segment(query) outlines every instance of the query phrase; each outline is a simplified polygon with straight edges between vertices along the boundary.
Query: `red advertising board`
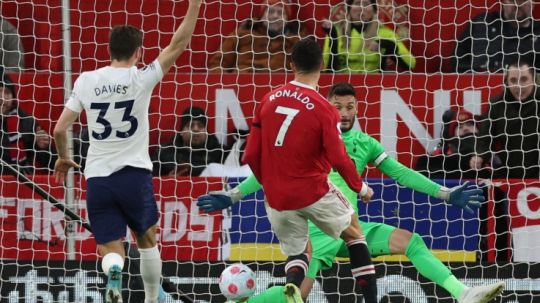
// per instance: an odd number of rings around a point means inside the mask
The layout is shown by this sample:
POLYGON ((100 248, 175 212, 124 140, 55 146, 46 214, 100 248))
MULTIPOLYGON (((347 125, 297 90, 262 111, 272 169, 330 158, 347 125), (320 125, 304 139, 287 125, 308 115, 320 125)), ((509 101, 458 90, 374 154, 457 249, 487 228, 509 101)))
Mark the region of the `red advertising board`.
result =
POLYGON ((508 201, 508 211, 510 218, 510 228, 512 236, 513 250, 513 260, 521 262, 540 262, 540 256, 538 253, 540 250, 540 180, 510 180, 500 188, 507 191, 508 201))
MULTIPOLYGON (((154 180, 154 185, 161 216, 159 223, 158 235, 162 258, 166 260, 189 260, 214 261, 220 259, 220 240, 222 216, 218 214, 208 215, 200 213, 192 197, 196 197, 211 190, 220 190, 223 186, 221 178, 198 178, 194 181, 188 178, 163 178, 154 180)), ((0 181, 0 259, 37 260, 66 260, 66 225, 61 212, 26 186, 19 183, 11 176, 1 176, 0 181)), ((77 259, 92 260, 97 258, 95 242, 90 232, 77 224, 75 231, 75 255, 77 259)), ((46 176, 38 176, 33 180, 62 202, 64 194, 63 188, 55 183, 53 178, 46 176)), ((77 213, 86 220, 85 193, 81 188, 85 188, 85 183, 81 184, 78 177, 75 192, 77 213)))

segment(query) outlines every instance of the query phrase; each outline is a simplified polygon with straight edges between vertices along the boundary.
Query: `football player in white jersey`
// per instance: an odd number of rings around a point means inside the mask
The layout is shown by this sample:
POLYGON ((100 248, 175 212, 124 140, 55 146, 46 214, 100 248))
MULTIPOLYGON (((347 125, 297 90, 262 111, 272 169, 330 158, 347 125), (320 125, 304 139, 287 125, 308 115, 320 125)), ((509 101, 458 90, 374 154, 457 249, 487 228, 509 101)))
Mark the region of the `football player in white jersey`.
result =
POLYGON ((148 113, 151 94, 154 87, 168 71, 190 42, 197 20, 202 0, 190 0, 188 10, 182 23, 174 34, 170 43, 153 62, 138 70, 136 66, 142 57, 142 31, 129 25, 116 26, 111 31, 109 45, 111 60, 110 66, 81 74, 75 82, 73 91, 54 129, 54 136, 59 157, 55 164, 54 174, 57 182, 63 182, 69 169, 78 166, 69 156, 67 146, 67 131, 82 111, 86 110, 90 140, 90 145, 84 174, 87 181, 87 211, 99 252, 102 257, 102 268, 108 279, 106 294, 106 302, 122 302, 121 279, 125 255, 122 239, 128 226, 135 234, 141 257, 140 267, 145 293, 145 302, 157 302, 160 283, 162 265, 155 235, 159 216, 152 185, 152 164, 148 153, 149 141, 149 128, 148 113))

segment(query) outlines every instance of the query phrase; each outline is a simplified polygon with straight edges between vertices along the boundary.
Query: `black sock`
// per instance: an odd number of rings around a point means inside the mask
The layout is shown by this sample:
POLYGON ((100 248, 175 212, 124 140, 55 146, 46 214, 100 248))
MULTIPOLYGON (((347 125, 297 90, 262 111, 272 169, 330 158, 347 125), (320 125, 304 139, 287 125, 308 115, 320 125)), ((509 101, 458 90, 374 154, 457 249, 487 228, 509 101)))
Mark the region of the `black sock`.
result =
POLYGON ((361 292, 364 298, 364 303, 377 303, 377 287, 376 282, 375 269, 372 263, 370 254, 364 236, 360 239, 347 242, 349 253, 352 274, 355 279, 357 285, 361 288, 361 292))
POLYGON ((307 271, 309 262, 308 255, 304 254, 293 256, 289 256, 287 259, 287 264, 285 265, 286 277, 286 283, 293 283, 299 288, 303 280, 307 271))

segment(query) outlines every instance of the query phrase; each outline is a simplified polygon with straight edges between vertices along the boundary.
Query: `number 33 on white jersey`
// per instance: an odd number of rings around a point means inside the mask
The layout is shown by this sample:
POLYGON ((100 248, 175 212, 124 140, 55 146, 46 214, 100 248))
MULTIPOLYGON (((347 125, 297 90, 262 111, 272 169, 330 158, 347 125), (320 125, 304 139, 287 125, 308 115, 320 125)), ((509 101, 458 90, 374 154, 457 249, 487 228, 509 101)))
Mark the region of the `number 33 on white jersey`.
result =
POLYGON ((86 178, 109 175, 125 166, 132 166, 152 170, 152 164, 148 153, 149 141, 149 133, 148 110, 152 91, 154 87, 161 79, 163 75, 160 65, 157 60, 141 69, 133 68, 116 68, 108 66, 94 71, 82 73, 76 81, 74 87, 73 92, 65 106, 69 109, 80 113, 83 109, 86 113, 90 143, 85 171, 86 178))

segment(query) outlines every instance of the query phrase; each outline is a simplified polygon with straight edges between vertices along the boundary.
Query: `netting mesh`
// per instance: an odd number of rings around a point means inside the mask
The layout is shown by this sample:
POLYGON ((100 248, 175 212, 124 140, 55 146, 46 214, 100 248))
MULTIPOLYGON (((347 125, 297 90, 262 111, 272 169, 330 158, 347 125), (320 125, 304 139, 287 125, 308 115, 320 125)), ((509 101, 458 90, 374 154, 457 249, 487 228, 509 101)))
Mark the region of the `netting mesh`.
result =
MULTIPOLYGON (((288 55, 295 41, 307 35, 316 38, 324 50, 324 71, 318 85, 324 96, 336 82, 350 82, 355 87, 359 104, 354 126, 378 140, 391 157, 450 188, 467 179, 483 186, 487 201, 472 215, 441 201, 401 185, 370 164, 363 175, 375 192, 371 204, 360 203, 360 220, 384 223, 419 234, 438 259, 449 265, 456 277, 470 287, 502 280, 508 284, 500 302, 536 302, 540 296, 536 249, 540 248, 538 204, 540 114, 533 71, 519 65, 503 70, 517 55, 525 57, 530 67, 536 66, 537 11, 534 1, 487 0, 459 1, 374 0, 338 1, 287 0, 281 13, 288 16, 286 37, 272 31, 267 5, 261 1, 204 1, 191 43, 152 94, 150 109, 150 151, 154 166, 154 187, 161 215, 157 237, 164 263, 165 290, 172 294, 165 302, 223 302, 217 283, 221 270, 230 262, 244 262, 257 271, 257 293, 284 282, 284 259, 265 213, 263 192, 251 195, 222 213, 203 214, 196 205, 196 198, 209 191, 235 187, 251 171, 240 161, 256 106, 267 92, 293 79, 288 55), (530 19, 520 17, 519 9, 503 18, 515 17, 524 29, 515 36, 499 27, 491 13, 502 12, 503 5, 530 8, 530 19), (344 20, 356 12, 359 19, 372 17, 375 21, 357 25, 344 20), (468 25, 472 19, 485 31, 485 38, 468 25), (192 127, 196 121, 203 123, 203 137, 192 127), (203 141, 199 147, 187 148, 184 141, 203 141), (203 119, 187 109, 195 107, 201 108, 203 119), (494 53, 474 53, 483 48, 495 47, 494 53), (497 49, 500 37, 511 41, 497 49), (458 45, 469 52, 456 52, 458 45)), ((111 26, 130 23, 144 32, 142 63, 149 64, 165 48, 182 20, 189 1, 110 1, 4 0, 0 4, 2 23, 11 23, 16 32, 0 31, 0 63, 11 80, 3 80, 4 95, 0 95, 2 159, 86 220, 86 184, 80 171, 74 172, 72 188, 58 185, 51 174, 56 155, 51 135, 67 97, 64 83, 72 83, 81 73, 109 65, 108 43, 111 26), (69 42, 63 37, 63 9, 69 17, 69 42), (12 67, 7 55, 19 52, 23 55, 12 67), (14 49, 8 49, 7 38, 21 39, 14 49), (70 48, 71 57, 65 57, 65 46, 70 48), (6 95, 12 87, 13 103, 6 95)), ((106 279, 102 272, 93 236, 79 224, 66 224, 65 214, 2 166, 0 188, 0 302, 102 302, 106 279)), ((419 274, 410 260, 402 255, 379 257, 375 254, 380 298, 385 302, 454 302, 448 291, 419 274)), ((308 302, 359 302, 346 258, 340 258, 333 268, 320 273, 308 302)), ((123 288, 125 302, 140 302, 144 295, 136 255, 131 255, 123 288)), ((73 158, 84 166, 89 141, 85 115, 73 126, 73 158)), ((134 242, 130 232, 125 239, 134 242)))

